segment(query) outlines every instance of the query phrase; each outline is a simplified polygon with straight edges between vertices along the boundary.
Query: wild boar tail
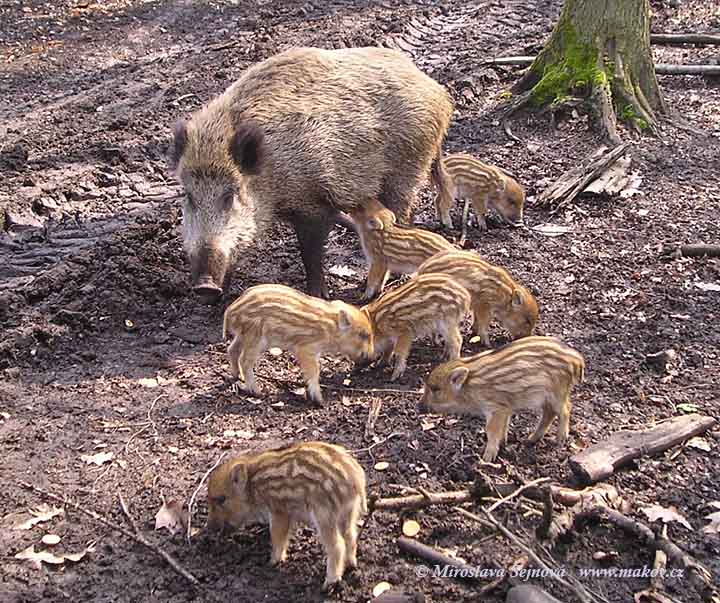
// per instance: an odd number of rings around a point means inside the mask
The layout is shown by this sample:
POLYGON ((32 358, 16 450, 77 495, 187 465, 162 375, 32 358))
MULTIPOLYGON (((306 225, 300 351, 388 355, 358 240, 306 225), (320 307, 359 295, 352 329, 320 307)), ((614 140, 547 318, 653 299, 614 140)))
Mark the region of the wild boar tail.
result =
POLYGON ((431 167, 431 180, 439 195, 443 195, 448 189, 447 180, 447 174, 443 164, 442 146, 440 145, 438 148, 436 156, 431 167))

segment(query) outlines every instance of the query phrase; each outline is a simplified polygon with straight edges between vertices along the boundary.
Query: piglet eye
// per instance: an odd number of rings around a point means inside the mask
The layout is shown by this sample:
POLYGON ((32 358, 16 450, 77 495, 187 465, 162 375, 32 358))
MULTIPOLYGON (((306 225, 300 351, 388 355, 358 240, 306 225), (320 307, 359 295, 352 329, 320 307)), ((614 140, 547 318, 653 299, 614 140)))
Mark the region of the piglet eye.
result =
POLYGON ((224 496, 219 496, 214 499, 214 502, 218 505, 222 506, 225 502, 226 501, 226 497, 224 496))
POLYGON ((224 195, 222 199, 222 204, 224 208, 229 210, 232 207, 234 199, 234 195, 233 193, 229 193, 225 195, 224 195))

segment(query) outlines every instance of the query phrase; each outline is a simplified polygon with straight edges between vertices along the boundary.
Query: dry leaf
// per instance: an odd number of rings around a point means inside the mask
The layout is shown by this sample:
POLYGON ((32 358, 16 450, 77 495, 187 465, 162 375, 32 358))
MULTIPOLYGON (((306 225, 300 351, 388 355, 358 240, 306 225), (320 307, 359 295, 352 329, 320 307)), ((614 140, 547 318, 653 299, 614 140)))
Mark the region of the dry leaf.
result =
POLYGON ((720 284, 712 283, 697 282, 695 285, 698 289, 705 291, 720 291, 720 284))
POLYGON ((47 534, 42 537, 42 543, 47 545, 49 546, 53 546, 59 543, 61 539, 58 535, 52 534, 47 534))
POLYGON ((112 452, 101 452, 94 455, 81 455, 81 460, 88 464, 94 464, 100 466, 109 461, 115 456, 112 452))
POLYGON ((707 519, 711 523, 707 525, 701 530, 705 533, 714 534, 720 534, 720 511, 718 511, 705 516, 706 521, 707 519))
POLYGON ((707 452, 711 450, 710 443, 706 439, 699 437, 694 437, 687 441, 686 446, 698 449, 707 452))
POLYGON ((434 429, 437 425, 437 423, 428 419, 423 418, 422 420, 421 418, 421 425, 422 431, 426 431, 434 429))
POLYGON ((176 500, 172 500, 163 504, 155 516, 155 530, 165 528, 173 534, 186 531, 188 518, 187 512, 183 509, 183 505, 182 501, 176 500))
POLYGON ((384 471, 389 468, 390 464, 389 463, 385 461, 380 461, 382 462, 379 462, 374 465, 374 469, 378 471, 384 471))
POLYGON ((678 522, 692 531, 692 527, 688 522, 685 517, 680 514, 676 507, 672 506, 666 508, 656 504, 640 509, 648 518, 651 522, 657 521, 659 519, 663 521, 663 523, 674 522, 678 522))
POLYGON ((343 385, 346 386, 346 387, 351 385, 351 380, 346 378, 346 379, 343 380, 343 385))
POLYGON ((91 552, 95 549, 90 545, 84 550, 78 553, 69 553, 57 555, 48 551, 36 551, 34 545, 32 545, 15 555, 14 558, 19 559, 23 559, 31 561, 35 566, 39 568, 43 562, 53 565, 62 565, 65 561, 78 562, 89 552, 91 552))
POLYGON ((378 597, 388 590, 392 588, 391 584, 387 582, 378 582, 373 589, 372 594, 373 592, 373 597, 377 598, 378 597))
POLYGON ((569 232, 572 230, 571 227, 549 223, 544 223, 531 228, 535 231, 546 236, 553 237, 560 236, 569 232))
POLYGON ((349 277, 356 276, 357 272, 348 266, 346 265, 332 265, 328 270, 329 273, 337 276, 344 277, 349 277))
POLYGON ((402 530, 403 534, 408 537, 413 537, 417 535, 420 531, 421 527, 417 521, 413 520, 408 520, 403 523, 402 530))
POLYGON ((469 339, 469 343, 473 344, 481 342, 481 337, 477 335, 475 335, 469 339))
POLYGON ((55 517, 64 513, 63 508, 51 507, 46 504, 42 504, 33 509, 29 509, 30 517, 24 512, 7 516, 6 519, 12 517, 15 521, 13 522, 12 529, 17 530, 29 530, 36 524, 48 521, 55 517))
POLYGON ((158 386, 159 384, 158 380, 155 378, 142 378, 138 380, 138 384, 141 386, 150 388, 154 388, 158 386))

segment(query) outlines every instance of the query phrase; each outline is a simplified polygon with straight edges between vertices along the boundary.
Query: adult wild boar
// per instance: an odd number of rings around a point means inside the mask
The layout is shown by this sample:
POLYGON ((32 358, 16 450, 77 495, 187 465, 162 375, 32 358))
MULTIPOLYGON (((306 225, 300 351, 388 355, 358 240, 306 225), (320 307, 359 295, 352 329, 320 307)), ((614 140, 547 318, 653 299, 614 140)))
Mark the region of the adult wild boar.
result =
POLYGON ((308 292, 315 296, 328 297, 322 264, 326 236, 340 215, 377 198, 403 221, 408 221, 420 186, 441 149, 454 106, 445 88, 420 71, 403 53, 383 48, 362 48, 335 50, 296 47, 250 67, 239 80, 184 122, 177 123, 169 160, 186 192, 183 214, 183 243, 190 260, 193 289, 207 301, 219 300, 229 267, 268 225, 279 219, 294 226, 306 274, 308 292))

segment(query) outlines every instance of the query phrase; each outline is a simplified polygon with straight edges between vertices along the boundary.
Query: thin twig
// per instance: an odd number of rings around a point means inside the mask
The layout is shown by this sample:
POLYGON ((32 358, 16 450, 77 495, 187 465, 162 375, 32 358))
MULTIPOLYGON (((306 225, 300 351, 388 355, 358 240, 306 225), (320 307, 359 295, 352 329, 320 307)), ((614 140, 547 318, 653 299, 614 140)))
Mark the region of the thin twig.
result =
POLYGON ((206 472, 203 476, 198 486, 193 493, 188 504, 188 516, 186 536, 186 541, 190 544, 191 536, 192 516, 194 503, 197 495, 210 474, 220 463, 227 453, 225 450, 210 468, 206 472))
POLYGON ((366 452, 371 454, 372 457, 371 451, 376 447, 385 443, 389 440, 394 437, 406 435, 404 432, 394 432, 382 440, 379 441, 365 448, 353 450, 353 454, 357 454, 366 452))
POLYGON ((468 225, 469 209, 470 203, 469 199, 465 199, 464 204, 462 216, 462 224, 461 237, 458 243, 459 247, 463 247, 466 241, 467 237, 468 225))
POLYGON ((367 441, 371 440, 375 434, 375 424, 378 418, 380 410, 382 406, 382 398, 376 398, 371 402, 369 410, 364 432, 364 440, 367 441))
MULTIPOLYGON (((195 576, 181 566, 177 560, 168 553, 148 541, 138 532, 136 528, 134 533, 122 526, 115 523, 91 510, 85 508, 76 503, 71 501, 66 497, 60 497, 48 491, 23 481, 18 481, 19 485, 53 501, 58 502, 75 510, 91 518, 110 529, 119 532, 162 557, 174 570, 185 578, 195 586, 200 587, 200 582, 195 576)), ((124 503, 121 497, 121 507, 124 503)))
POLYGON ((492 515, 487 509, 481 508, 487 519, 487 521, 480 517, 461 508, 455 509, 465 516, 484 525, 488 525, 488 522, 528 555, 535 565, 545 571, 547 576, 555 580, 565 587, 574 592, 582 603, 593 603, 597 601, 601 601, 607 603, 607 599, 589 591, 580 583, 573 584, 561 577, 559 573, 542 560, 532 548, 507 528, 492 515))
POLYGON ((139 425, 143 426, 129 438, 125 445, 125 453, 128 454, 129 452, 129 446, 131 442, 141 434, 148 429, 152 427, 155 432, 155 435, 157 435, 157 430, 156 423, 151 419, 151 414, 154 408, 157 403, 161 398, 166 396, 166 394, 162 393, 155 398, 152 402, 148 410, 147 415, 147 421, 139 425))
POLYGON ((499 507, 505 503, 511 500, 523 492, 528 489, 550 481, 550 478, 545 477, 539 478, 523 485, 518 488, 506 497, 502 498, 494 503, 488 508, 488 512, 492 513, 494 511, 499 507))

